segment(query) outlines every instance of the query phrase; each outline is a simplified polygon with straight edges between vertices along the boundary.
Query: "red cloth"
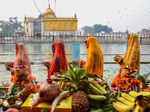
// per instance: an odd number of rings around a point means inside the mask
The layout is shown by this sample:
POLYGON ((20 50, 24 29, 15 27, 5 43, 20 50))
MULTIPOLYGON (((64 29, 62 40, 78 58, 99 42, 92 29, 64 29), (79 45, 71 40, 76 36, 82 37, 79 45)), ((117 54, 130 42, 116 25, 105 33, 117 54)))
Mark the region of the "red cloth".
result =
POLYGON ((18 67, 16 66, 22 65, 26 66, 28 68, 28 72, 30 76, 31 74, 31 67, 27 52, 27 50, 22 43, 16 43, 16 60, 14 62, 13 67, 18 67))
POLYGON ((61 68, 63 70, 67 70, 68 64, 67 66, 67 61, 65 53, 64 44, 60 41, 58 41, 56 42, 52 45, 52 49, 53 55, 51 63, 50 61, 50 66, 48 70, 48 79, 52 77, 51 76, 55 74, 56 72, 60 73, 61 68))

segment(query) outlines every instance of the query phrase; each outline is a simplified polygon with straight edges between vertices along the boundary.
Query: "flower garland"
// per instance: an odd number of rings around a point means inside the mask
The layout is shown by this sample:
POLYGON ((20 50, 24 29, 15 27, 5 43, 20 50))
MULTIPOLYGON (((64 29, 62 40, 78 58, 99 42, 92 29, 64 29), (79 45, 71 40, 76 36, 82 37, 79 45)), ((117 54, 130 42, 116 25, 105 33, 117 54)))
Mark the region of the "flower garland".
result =
POLYGON ((140 80, 136 79, 132 79, 125 77, 124 77, 119 80, 118 81, 118 88, 124 91, 132 90, 139 91, 140 87, 142 84, 142 82, 140 80))
POLYGON ((28 89, 32 89, 33 94, 34 93, 38 91, 40 87, 40 85, 36 83, 36 81, 35 77, 31 76, 33 75, 28 75, 26 79, 27 80, 23 80, 21 81, 17 78, 19 77, 16 77, 15 75, 11 77, 11 82, 13 83, 17 83, 17 86, 19 90, 24 88, 28 89))

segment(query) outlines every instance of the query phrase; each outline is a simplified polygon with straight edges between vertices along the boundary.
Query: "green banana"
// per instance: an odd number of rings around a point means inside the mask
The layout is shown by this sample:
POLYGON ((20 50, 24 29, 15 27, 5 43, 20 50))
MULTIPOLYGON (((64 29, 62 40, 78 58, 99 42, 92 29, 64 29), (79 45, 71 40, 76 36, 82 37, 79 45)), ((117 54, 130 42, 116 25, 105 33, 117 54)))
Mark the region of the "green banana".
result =
POLYGON ((100 95, 102 94, 101 90, 100 90, 91 83, 90 82, 89 86, 93 93, 100 95))
POLYGON ((96 109, 98 110, 93 110, 89 112, 106 112, 102 109, 96 109))
POLYGON ((107 96, 97 95, 88 94, 88 98, 95 100, 102 101, 106 99, 106 97, 107 96))
POLYGON ((107 94, 107 91, 99 84, 95 82, 92 82, 93 85, 98 88, 101 92, 101 94, 107 94))

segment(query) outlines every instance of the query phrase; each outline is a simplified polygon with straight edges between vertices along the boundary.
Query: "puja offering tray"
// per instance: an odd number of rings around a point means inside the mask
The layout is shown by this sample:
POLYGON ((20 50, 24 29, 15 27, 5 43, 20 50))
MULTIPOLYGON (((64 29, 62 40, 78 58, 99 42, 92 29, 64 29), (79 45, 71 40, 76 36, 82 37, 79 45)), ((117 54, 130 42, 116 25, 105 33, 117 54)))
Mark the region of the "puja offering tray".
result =
MULTIPOLYGON (((34 95, 35 94, 30 94, 29 96, 21 107, 22 112, 35 112, 48 111, 49 112, 51 109, 51 104, 46 102, 41 103, 36 106, 31 107, 33 106, 31 106, 31 101, 34 95)), ((62 100, 56 107, 55 112, 72 112, 72 96, 68 97, 67 98, 62 100)))

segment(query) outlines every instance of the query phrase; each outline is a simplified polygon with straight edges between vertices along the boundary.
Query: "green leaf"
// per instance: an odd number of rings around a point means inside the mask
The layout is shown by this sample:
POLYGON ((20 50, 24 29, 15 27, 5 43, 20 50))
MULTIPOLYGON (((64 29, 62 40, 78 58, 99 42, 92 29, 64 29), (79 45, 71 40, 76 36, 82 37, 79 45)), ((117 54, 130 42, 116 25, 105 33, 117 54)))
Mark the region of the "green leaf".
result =
POLYGON ((17 92, 17 83, 15 83, 12 88, 10 95, 15 95, 17 92))
POLYGON ((80 76, 84 75, 85 74, 85 70, 81 68, 78 70, 78 74, 80 74, 80 76))
POLYGON ((71 68, 72 72, 73 70, 72 64, 68 64, 70 70, 71 68))
POLYGON ((42 109, 41 112, 48 112, 48 110, 46 109, 42 109))
POLYGON ((85 75, 89 78, 101 78, 96 74, 87 74, 85 75))
POLYGON ((57 78, 62 78, 62 80, 65 79, 69 81, 72 81, 72 78, 68 76, 62 75, 61 75, 57 78))
POLYGON ((66 71, 62 69, 59 71, 62 73, 66 73, 66 71))
POLYGON ((146 83, 146 78, 145 80, 144 76, 140 75, 137 77, 137 79, 143 81, 141 82, 146 83))

